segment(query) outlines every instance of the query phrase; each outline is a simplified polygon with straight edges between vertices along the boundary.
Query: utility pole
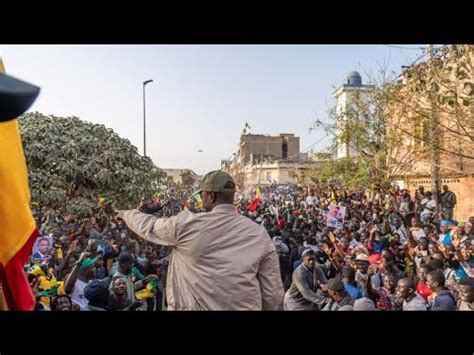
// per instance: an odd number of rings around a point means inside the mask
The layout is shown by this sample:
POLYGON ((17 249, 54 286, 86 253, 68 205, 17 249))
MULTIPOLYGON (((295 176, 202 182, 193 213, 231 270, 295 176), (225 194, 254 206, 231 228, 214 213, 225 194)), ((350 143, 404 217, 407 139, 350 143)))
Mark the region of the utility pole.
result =
MULTIPOLYGON (((433 85, 431 85, 430 90, 430 129, 431 143, 430 147, 431 163, 431 188, 433 196, 437 204, 437 209, 439 212, 440 200, 439 192, 440 180, 440 154, 439 145, 440 143, 438 119, 435 105, 436 99, 433 85)), ((433 61, 433 45, 428 45, 429 65, 430 75, 431 81, 433 77, 434 62, 433 61)))
POLYGON ((144 81, 143 84, 143 145, 144 143, 143 152, 143 156, 146 157, 146 110, 145 91, 145 86, 150 83, 154 81, 150 79, 151 80, 144 81))

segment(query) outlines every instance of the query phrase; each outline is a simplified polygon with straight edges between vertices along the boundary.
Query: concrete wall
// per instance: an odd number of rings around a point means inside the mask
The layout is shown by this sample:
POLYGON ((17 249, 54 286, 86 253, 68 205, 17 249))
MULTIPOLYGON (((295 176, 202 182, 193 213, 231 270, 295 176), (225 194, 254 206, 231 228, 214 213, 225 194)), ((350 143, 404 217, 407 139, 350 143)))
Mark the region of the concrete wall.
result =
MULTIPOLYGON (((273 156, 277 159, 283 159, 282 151, 283 137, 281 136, 245 135, 247 136, 242 136, 242 150, 240 153, 241 158, 248 162, 252 153, 255 156, 262 155, 273 156)), ((290 136, 286 136, 288 143, 288 158, 299 158, 300 141, 299 137, 290 136)))

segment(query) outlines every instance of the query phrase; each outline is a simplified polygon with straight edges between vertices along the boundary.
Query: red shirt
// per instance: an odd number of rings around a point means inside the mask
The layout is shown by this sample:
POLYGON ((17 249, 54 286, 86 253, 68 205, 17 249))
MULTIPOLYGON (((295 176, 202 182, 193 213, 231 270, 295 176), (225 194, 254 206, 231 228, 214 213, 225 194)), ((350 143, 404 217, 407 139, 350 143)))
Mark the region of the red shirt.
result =
POLYGON ((278 226, 280 230, 284 230, 283 229, 285 226, 285 220, 282 218, 281 217, 278 221, 278 226))
POLYGON ((433 293, 427 285, 421 281, 419 281, 416 288, 416 292, 426 300, 427 300, 429 296, 433 293))

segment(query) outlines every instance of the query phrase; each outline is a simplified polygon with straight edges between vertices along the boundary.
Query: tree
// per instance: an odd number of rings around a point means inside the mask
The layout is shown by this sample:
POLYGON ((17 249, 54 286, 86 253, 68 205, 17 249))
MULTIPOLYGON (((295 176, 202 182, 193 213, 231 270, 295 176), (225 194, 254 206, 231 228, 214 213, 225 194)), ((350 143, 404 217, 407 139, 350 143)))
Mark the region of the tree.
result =
POLYGON ((414 146, 418 160, 431 169, 412 173, 432 176, 432 191, 436 200, 440 189, 440 180, 442 176, 461 175, 474 168, 474 107, 473 103, 474 93, 474 45, 450 45, 436 48, 428 51, 429 60, 413 64, 405 68, 400 82, 394 85, 398 86, 399 90, 394 91, 391 97, 392 105, 396 110, 403 106, 405 124, 392 127, 405 135, 407 141, 411 141, 414 146))
POLYGON ((195 179, 191 171, 189 170, 183 170, 180 175, 181 179, 181 183, 183 186, 190 187, 194 184, 195 179))
POLYGON ((336 107, 332 107, 328 113, 329 121, 317 120, 311 129, 322 128, 333 137, 333 143, 329 150, 335 153, 340 145, 345 145, 348 150, 355 152, 350 158, 340 159, 334 162, 326 162, 318 174, 334 175, 333 178, 357 188, 376 186, 387 190, 393 177, 402 175, 411 169, 413 162, 412 148, 404 143, 405 135, 393 129, 389 122, 393 124, 395 119, 402 119, 390 116, 389 108, 392 92, 394 88, 385 68, 381 68, 377 77, 369 77, 368 81, 371 86, 370 90, 366 90, 362 93, 357 91, 350 99, 344 112, 340 111, 336 107))
POLYGON ((155 166, 149 157, 140 156, 136 147, 127 140, 120 137, 111 129, 104 126, 83 121, 76 117, 64 117, 48 116, 37 112, 25 114, 18 119, 29 173, 29 180, 32 202, 40 206, 56 210, 66 211, 82 216, 88 215, 97 204, 99 197, 107 197, 113 200, 116 208, 134 208, 142 196, 155 193, 165 173, 155 166))

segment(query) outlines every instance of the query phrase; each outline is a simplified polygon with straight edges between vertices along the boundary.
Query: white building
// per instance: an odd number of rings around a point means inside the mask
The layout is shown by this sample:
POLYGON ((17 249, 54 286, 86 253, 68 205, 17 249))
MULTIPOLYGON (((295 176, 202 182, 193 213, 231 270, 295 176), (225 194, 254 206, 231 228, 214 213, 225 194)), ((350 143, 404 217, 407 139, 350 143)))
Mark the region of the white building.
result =
MULTIPOLYGON (((344 124, 348 118, 347 112, 354 106, 352 104, 357 96, 363 98, 365 94, 373 89, 373 85, 363 85, 361 75, 356 71, 354 71, 349 73, 344 84, 333 93, 333 98, 337 99, 337 105, 336 112, 339 118, 337 123, 340 125, 344 124)), ((348 144, 346 140, 338 142, 336 158, 338 159, 352 157, 356 157, 357 155, 356 151, 348 144)), ((338 128, 338 132, 336 134, 342 130, 342 128, 338 128)))

